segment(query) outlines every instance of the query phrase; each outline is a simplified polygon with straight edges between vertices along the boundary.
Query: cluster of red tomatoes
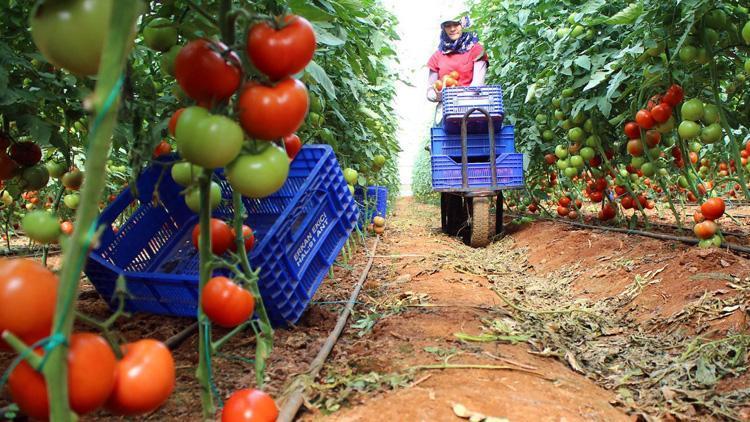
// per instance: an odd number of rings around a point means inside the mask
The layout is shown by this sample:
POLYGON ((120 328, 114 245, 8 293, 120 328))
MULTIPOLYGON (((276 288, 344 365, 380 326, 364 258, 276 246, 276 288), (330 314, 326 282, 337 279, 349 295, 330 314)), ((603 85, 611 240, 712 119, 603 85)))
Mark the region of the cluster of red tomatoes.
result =
POLYGON ((32 142, 13 142, 10 136, 0 132, 0 189, 2 186, 3 182, 11 179, 15 179, 12 184, 18 187, 19 190, 26 191, 38 190, 44 188, 47 184, 49 180, 49 173, 44 165, 39 164, 43 155, 40 146, 32 142))
POLYGON ((443 76, 443 78, 438 80, 434 82, 433 87, 435 91, 439 92, 443 90, 443 88, 455 87, 458 86, 459 73, 455 70, 443 76))
MULTIPOLYGON (((118 359, 110 344, 102 337, 94 333, 76 332, 68 340, 68 394, 71 408, 80 415, 92 412, 103 407, 118 415, 135 415, 148 413, 158 408, 168 399, 175 385, 174 361, 170 351, 163 343, 152 339, 144 339, 121 346, 122 357, 118 359)), ((30 346, 50 335, 55 309, 59 281, 57 276, 39 263, 26 259, 2 259, 0 265, 0 332, 9 331, 30 346)), ((38 368, 33 367, 24 360, 10 375, 8 382, 11 396, 23 413, 31 417, 44 420, 48 418, 49 408, 45 381, 38 368)), ((0 340, 0 350, 8 350, 9 346, 0 340)), ((37 354, 41 356, 42 350, 38 349, 37 354)))
POLYGON ((304 84, 292 76, 303 71, 312 58, 316 47, 315 34, 310 23, 300 16, 289 15, 276 21, 256 23, 248 32, 246 53, 249 60, 265 77, 267 84, 252 79, 243 83, 243 71, 240 57, 221 42, 201 39, 191 41, 181 48, 175 59, 174 70, 177 81, 184 92, 198 104, 178 110, 172 118, 169 125, 182 158, 191 164, 205 169, 224 168, 227 179, 232 188, 251 198, 261 198, 271 195, 282 187, 288 176, 289 164, 302 146, 295 132, 302 124, 308 111, 309 101, 307 89, 304 84), (231 101, 235 93, 239 93, 233 103, 239 123, 230 117, 212 113, 208 109, 231 101), (262 142, 245 143, 245 137, 262 142))
POLYGON ((721 246, 722 238, 719 226, 716 221, 724 215, 725 209, 725 204, 722 198, 714 197, 708 199, 701 205, 700 210, 695 212, 694 217, 695 225, 693 230, 696 236, 700 239, 699 246, 704 247, 709 247, 713 246, 717 247, 721 246))

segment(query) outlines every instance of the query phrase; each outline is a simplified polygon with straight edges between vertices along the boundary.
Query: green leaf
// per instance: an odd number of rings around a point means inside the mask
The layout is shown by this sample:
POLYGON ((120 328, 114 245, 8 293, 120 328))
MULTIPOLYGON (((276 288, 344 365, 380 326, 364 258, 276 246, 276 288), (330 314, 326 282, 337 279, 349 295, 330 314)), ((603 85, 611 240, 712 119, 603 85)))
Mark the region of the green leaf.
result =
POLYGON ((624 9, 619 12, 613 16, 605 20, 604 23, 611 25, 615 25, 630 24, 634 23, 643 13, 643 5, 639 2, 634 2, 624 9))
POLYGON ((288 3, 290 7, 295 14, 300 15, 311 21, 329 21, 333 20, 333 15, 312 4, 312 3, 306 0, 290 0, 288 3))
POLYGON ((330 46, 339 46, 345 44, 345 41, 339 38, 332 34, 328 31, 318 26, 315 26, 316 39, 318 43, 324 44, 330 46))
POLYGON ((607 79, 607 78, 612 71, 600 70, 591 75, 591 77, 589 81, 583 89, 584 92, 588 90, 594 88, 607 79))
POLYGON ((330 98, 336 98, 336 91, 333 83, 324 69, 314 61, 311 61, 306 68, 306 72, 307 72, 312 76, 314 80, 324 88, 330 98))
POLYGON ((591 61, 589 57, 584 55, 585 56, 580 56, 574 60, 574 63, 584 69, 589 70, 591 69, 591 61))
POLYGON ((599 109, 602 113, 605 118, 608 118, 611 112, 612 106, 608 99, 605 97, 600 97, 598 100, 598 104, 597 104, 599 109))

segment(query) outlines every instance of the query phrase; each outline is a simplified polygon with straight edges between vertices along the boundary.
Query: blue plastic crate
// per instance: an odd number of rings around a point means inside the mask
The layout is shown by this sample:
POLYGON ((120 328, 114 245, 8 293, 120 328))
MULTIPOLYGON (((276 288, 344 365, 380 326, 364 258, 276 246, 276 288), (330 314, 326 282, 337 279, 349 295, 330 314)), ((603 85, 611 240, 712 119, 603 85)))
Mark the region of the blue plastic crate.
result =
MULTIPOLYGON (((272 322, 278 326, 297 322, 333 263, 353 229, 358 217, 358 209, 343 177, 342 172, 331 147, 326 145, 305 145, 291 164, 288 180, 278 192, 264 200, 242 198, 248 214, 245 222, 255 231, 256 243, 248 258, 253 268, 260 268, 260 291, 272 322)), ((104 229, 99 247, 91 253, 85 271, 99 293, 109 302, 119 274, 124 275, 132 298, 127 301, 127 310, 178 316, 195 317, 198 297, 198 253, 191 241, 192 228, 198 223, 198 216, 188 209, 180 193, 183 188, 175 183, 169 174, 169 166, 153 165, 142 174, 137 183, 140 205, 115 234, 110 226, 133 200, 128 188, 101 214, 100 222, 104 229), (166 171, 158 186, 159 203, 154 205, 154 187, 162 172, 166 171)), ((222 185, 223 204, 212 213, 214 217, 230 220, 235 212, 231 206, 231 189, 220 171, 216 171, 213 178, 222 185)))
POLYGON ((369 186, 367 189, 367 195, 365 196, 365 191, 361 186, 357 186, 354 194, 354 198, 360 210, 358 222, 358 227, 361 229, 371 222, 375 216, 385 217, 387 210, 388 191, 386 187, 378 186, 369 186))
MULTIPOLYGON (((447 134, 441 127, 433 127, 431 130, 431 153, 437 155, 445 155, 450 157, 459 159, 462 157, 461 146, 461 138, 460 134, 447 134)), ((483 133, 479 134, 467 134, 467 157, 473 157, 485 156, 489 157, 490 152, 489 137, 489 133, 483 133)), ((509 153, 515 152, 514 137, 514 127, 511 125, 496 128, 495 139, 495 148, 496 154, 509 153)))
MULTIPOLYGON (((502 125, 504 114, 502 92, 500 85, 488 85, 484 86, 455 87, 447 88, 443 91, 443 127, 446 133, 453 134, 461 133, 461 121, 465 113, 470 109, 476 107, 483 107, 489 114, 493 121, 495 130, 499 130, 502 125)), ((488 133, 486 116, 478 111, 471 114, 468 119, 467 126, 468 133, 488 133)))
MULTIPOLYGON (((434 190, 439 191, 462 190, 462 167, 461 160, 456 160, 444 155, 432 155, 431 159, 432 169, 432 185, 434 190)), ((523 187, 523 154, 517 153, 507 153, 496 156, 497 189, 507 189, 523 187)), ((491 188, 491 169, 489 159, 484 162, 471 162, 467 164, 469 188, 491 188)))

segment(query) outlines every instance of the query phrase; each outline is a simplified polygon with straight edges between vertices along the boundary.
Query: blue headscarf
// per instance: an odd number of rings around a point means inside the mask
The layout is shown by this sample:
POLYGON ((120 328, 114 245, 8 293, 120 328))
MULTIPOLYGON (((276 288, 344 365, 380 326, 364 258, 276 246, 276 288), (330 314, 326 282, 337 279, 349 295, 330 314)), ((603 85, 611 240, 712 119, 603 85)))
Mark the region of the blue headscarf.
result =
MULTIPOLYGON (((470 51, 479 41, 477 34, 472 32, 463 32, 459 38, 455 40, 451 40, 443 29, 441 27, 440 42, 438 48, 443 54, 450 54, 457 53, 461 54, 470 51)), ((465 29, 471 26, 471 19, 467 16, 465 16, 461 19, 460 23, 464 29, 465 29)))

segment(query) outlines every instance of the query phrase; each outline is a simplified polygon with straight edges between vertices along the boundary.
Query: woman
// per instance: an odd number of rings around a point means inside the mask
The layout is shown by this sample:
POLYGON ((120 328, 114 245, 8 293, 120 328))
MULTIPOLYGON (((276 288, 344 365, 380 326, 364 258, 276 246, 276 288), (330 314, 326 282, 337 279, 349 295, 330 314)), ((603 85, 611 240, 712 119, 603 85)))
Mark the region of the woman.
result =
POLYGON ((453 20, 447 20, 441 23, 440 43, 437 50, 429 60, 427 64, 430 70, 428 82, 430 86, 427 93, 427 98, 434 103, 441 100, 441 90, 435 89, 435 82, 454 71, 458 73, 458 86, 473 86, 484 85, 485 77, 488 64, 488 57, 476 34, 463 31, 471 25, 468 15, 459 21, 453 20))

